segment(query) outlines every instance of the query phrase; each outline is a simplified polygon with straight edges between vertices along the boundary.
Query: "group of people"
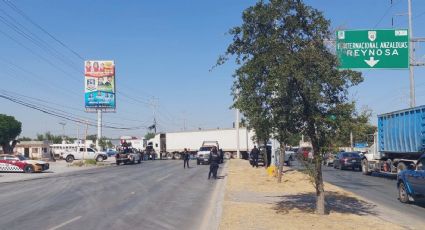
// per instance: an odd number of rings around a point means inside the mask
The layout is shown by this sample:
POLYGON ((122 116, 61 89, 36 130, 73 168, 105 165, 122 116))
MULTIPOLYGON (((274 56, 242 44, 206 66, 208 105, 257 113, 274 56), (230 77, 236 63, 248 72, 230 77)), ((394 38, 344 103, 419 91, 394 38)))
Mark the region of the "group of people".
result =
MULTIPOLYGON (((222 156, 220 155, 218 150, 217 147, 213 146, 211 150, 209 156, 210 167, 208 175, 208 179, 211 179, 211 175, 213 179, 218 179, 217 174, 219 166, 219 164, 222 160, 222 156)), ((189 164, 190 156, 190 152, 185 148, 183 153, 184 167, 185 168, 190 168, 189 164)))

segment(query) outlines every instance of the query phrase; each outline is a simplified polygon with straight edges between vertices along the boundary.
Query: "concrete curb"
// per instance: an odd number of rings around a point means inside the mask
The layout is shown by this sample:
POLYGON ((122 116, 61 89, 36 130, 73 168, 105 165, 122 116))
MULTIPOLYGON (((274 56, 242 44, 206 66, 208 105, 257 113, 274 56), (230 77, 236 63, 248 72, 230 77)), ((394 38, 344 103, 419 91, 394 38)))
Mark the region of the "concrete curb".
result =
POLYGON ((224 179, 218 180, 215 188, 211 196, 209 204, 205 213, 201 224, 200 229, 207 230, 215 230, 219 229, 222 213, 224 197, 225 189, 227 183, 228 171, 228 167, 229 161, 226 161, 223 166, 223 168, 221 171, 222 176, 224 176, 224 179))

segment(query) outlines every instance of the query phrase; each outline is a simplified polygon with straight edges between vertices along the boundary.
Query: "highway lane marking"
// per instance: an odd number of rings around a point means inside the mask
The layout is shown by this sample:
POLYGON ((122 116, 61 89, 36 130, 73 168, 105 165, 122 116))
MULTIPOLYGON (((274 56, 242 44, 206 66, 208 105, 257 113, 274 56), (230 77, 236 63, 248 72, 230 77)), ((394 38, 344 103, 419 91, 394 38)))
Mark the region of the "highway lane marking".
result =
POLYGON ((156 182, 159 182, 173 175, 173 173, 171 173, 163 177, 156 180, 156 182))
POLYGON ((61 224, 49 229, 50 230, 55 230, 60 228, 68 224, 77 220, 81 218, 83 216, 78 216, 74 218, 62 223, 63 224, 61 224))

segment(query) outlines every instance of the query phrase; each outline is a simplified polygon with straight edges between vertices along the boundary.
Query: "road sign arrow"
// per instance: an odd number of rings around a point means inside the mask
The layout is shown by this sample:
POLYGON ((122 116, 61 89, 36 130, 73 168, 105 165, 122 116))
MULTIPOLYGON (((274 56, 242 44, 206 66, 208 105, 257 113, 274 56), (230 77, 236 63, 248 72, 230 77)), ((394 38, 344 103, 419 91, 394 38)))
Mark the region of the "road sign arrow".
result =
POLYGON ((375 60, 374 57, 370 57, 370 59, 368 60, 364 60, 370 67, 374 67, 379 61, 380 60, 375 60))

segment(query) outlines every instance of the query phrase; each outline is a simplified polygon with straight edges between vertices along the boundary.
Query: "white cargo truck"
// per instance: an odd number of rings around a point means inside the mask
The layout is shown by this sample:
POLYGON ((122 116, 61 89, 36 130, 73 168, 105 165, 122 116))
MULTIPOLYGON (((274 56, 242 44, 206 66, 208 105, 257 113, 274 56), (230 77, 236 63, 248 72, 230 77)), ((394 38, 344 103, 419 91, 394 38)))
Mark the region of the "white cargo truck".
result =
MULTIPOLYGON (((225 156, 229 156, 236 157, 237 148, 236 129, 234 128, 230 128, 228 129, 220 129, 200 130, 192 131, 172 132, 156 134, 154 138, 148 140, 148 146, 152 146, 152 147, 156 154, 161 159, 181 159, 181 154, 185 148, 193 155, 195 156, 204 141, 217 141, 225 156)), ((254 132, 245 128, 239 128, 239 143, 241 154, 249 152, 255 144, 253 140, 254 132)))

